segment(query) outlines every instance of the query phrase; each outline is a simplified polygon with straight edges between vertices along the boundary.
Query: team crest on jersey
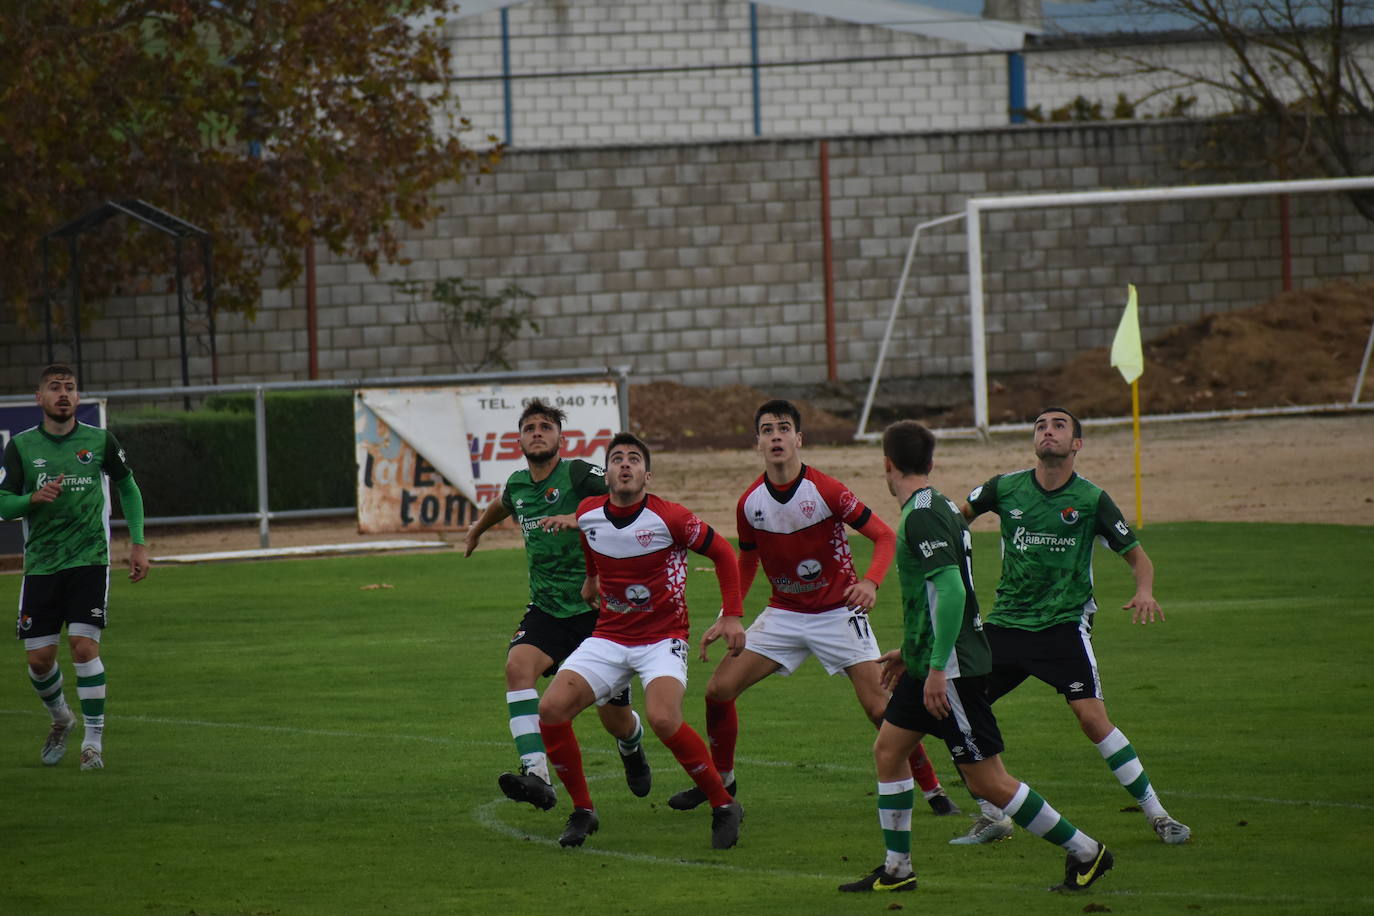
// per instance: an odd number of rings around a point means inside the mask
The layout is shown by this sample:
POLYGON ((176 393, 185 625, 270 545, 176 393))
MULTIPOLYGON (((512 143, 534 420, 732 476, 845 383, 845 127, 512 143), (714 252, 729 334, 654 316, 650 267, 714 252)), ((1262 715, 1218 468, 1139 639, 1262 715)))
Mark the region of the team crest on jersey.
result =
POLYGON ((560 489, 556 487, 552 487, 547 489, 544 495, 545 501, 550 504, 556 503, 560 497, 561 493, 560 489))
POLYGON ((813 581, 822 573, 822 564, 817 560, 809 558, 800 562, 796 568, 796 573, 799 579, 803 581, 813 581))
POLYGON ((83 464, 89 464, 93 459, 93 453, 87 449, 81 449, 76 452, 76 457, 79 462, 83 464))
POLYGON ((651 529, 640 529, 635 532, 636 539, 641 545, 647 547, 653 542, 654 533, 651 529))
POLYGON ((1080 518, 1080 513, 1074 507, 1067 507, 1060 511, 1061 520, 1067 525, 1072 525, 1077 523, 1080 518))
POLYGON ((814 500, 804 499, 799 502, 799 507, 801 512, 807 519, 811 519, 816 511, 817 505, 814 500))
POLYGON ((634 584, 627 587, 625 591, 625 596, 628 603, 633 606, 640 608, 648 606, 651 596, 650 588, 642 584, 634 584))

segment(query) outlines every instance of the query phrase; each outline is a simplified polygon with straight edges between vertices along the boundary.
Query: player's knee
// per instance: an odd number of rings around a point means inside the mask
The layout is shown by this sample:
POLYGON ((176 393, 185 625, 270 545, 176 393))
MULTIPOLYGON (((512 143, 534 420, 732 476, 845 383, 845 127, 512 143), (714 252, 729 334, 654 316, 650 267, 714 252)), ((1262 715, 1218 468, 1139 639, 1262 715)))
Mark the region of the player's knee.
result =
POLYGON ((71 654, 74 662, 85 663, 95 660, 99 655, 99 644, 93 640, 74 636, 71 640, 71 654))
POLYGON ((665 741, 673 737, 681 726, 683 721, 681 714, 670 711, 657 711, 649 710, 647 714, 650 728, 659 739, 665 741))

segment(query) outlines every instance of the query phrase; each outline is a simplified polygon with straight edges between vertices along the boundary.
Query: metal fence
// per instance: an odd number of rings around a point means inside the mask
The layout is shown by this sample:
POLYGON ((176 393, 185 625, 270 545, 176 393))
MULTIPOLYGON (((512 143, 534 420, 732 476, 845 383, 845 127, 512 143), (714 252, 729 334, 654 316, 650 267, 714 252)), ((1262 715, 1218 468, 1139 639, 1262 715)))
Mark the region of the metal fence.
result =
MULTIPOLYGON (((270 521, 347 516, 357 511, 352 507, 275 511, 270 508, 268 490, 266 396, 268 392, 340 389, 423 387, 521 382, 541 382, 595 378, 615 379, 622 430, 629 428, 629 366, 571 370, 519 371, 493 373, 340 379, 292 382, 274 382, 82 392, 84 397, 105 399, 110 402, 133 401, 160 403, 180 401, 189 406, 190 399, 219 394, 252 392, 254 396, 257 508, 255 512, 146 518, 145 525, 187 525, 258 521, 260 546, 270 548, 270 521)), ((116 519, 112 524, 123 527, 125 522, 116 519)))

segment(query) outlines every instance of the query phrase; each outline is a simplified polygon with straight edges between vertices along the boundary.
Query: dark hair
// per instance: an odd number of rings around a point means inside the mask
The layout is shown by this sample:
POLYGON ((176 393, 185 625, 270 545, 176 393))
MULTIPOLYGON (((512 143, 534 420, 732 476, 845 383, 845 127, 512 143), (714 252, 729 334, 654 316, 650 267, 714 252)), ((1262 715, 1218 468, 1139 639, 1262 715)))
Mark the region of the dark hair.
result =
POLYGON ((1049 406, 1042 409, 1037 416, 1035 422, 1037 425, 1041 417, 1048 413, 1061 413, 1069 417, 1072 422, 1072 433, 1074 438, 1082 438, 1082 427, 1081 423, 1068 409, 1055 406, 1049 406))
POLYGON ((643 457, 646 471, 650 469, 651 465, 650 449, 641 439, 629 432, 620 432, 615 435, 607 446, 606 454, 608 461, 611 453, 617 446, 628 445, 638 450, 643 457))
POLYGON ((795 431, 800 432, 802 427, 800 412, 796 406, 784 399, 774 399, 766 402, 757 409, 754 420, 754 427, 757 434, 760 418, 767 414, 790 418, 795 431))
POLYGON ((75 381, 77 377, 76 372, 69 366, 62 364, 51 364, 44 368, 40 374, 38 384, 38 388, 42 388, 44 382, 51 377, 58 377, 69 376, 75 381))
POLYGON ((529 401, 525 406, 519 418, 517 429, 522 429, 526 420, 533 415, 541 415, 554 422, 557 427, 561 430, 567 418, 565 412, 558 408, 549 405, 540 399, 536 398, 529 401))
POLYGON ((934 434, 922 424, 914 420, 902 420, 889 425, 884 431, 882 439, 883 453, 903 475, 925 475, 931 472, 936 440, 934 434))

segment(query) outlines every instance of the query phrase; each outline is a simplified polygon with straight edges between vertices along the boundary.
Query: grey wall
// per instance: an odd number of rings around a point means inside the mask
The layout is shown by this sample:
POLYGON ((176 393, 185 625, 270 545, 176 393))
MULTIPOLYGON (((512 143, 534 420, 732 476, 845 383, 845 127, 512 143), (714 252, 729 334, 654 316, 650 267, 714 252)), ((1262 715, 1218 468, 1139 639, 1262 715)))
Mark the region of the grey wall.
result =
MULTIPOLYGON (((533 292, 541 333, 518 340, 509 353, 516 369, 631 363, 638 379, 671 379, 691 384, 807 385, 826 379, 817 139, 510 151, 497 174, 446 194, 447 215, 405 241, 409 265, 388 267, 380 278, 323 252, 319 258, 320 366, 323 377, 456 372, 447 345, 432 339, 434 306, 408 304, 386 281, 461 276, 496 286, 513 279, 533 292)), ((1268 197, 992 214, 984 224, 990 372, 1050 366, 1111 339, 1129 282, 1138 285, 1145 335, 1210 312, 1250 306, 1280 289, 1278 205, 1268 197)), ((829 141, 839 377, 851 383, 868 379, 915 223, 960 211, 969 195, 1121 188, 1198 182, 1178 169, 1204 130, 1200 123, 1159 121, 841 138, 829 141)), ((886 374, 934 379, 966 373, 970 367, 963 229, 961 221, 924 234, 886 374)), ((86 333, 87 389, 142 387, 180 382, 174 303, 161 295, 114 301, 86 333)), ((222 315, 219 342, 221 382, 306 378, 307 360, 303 285, 266 293, 255 321, 222 315)), ((1294 275, 1299 286, 1374 275, 1374 228, 1337 195, 1293 196, 1294 275)), ((0 391, 31 391, 33 370, 43 362, 41 331, 24 330, 0 313, 0 391)), ((192 383, 211 380, 204 335, 195 335, 192 383)))

